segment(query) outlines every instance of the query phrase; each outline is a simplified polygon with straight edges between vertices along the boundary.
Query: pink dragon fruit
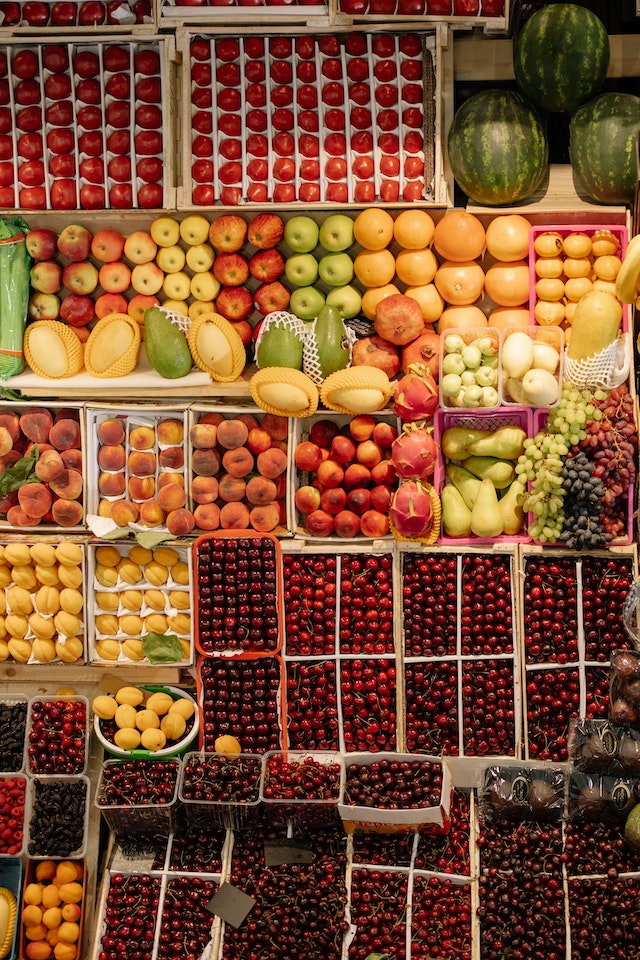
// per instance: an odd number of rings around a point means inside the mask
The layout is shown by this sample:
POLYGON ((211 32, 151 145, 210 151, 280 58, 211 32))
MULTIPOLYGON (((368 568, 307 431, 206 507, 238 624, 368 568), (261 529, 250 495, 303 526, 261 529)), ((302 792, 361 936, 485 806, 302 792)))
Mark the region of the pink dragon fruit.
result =
POLYGON ((436 381, 428 367, 420 363, 410 364, 402 378, 396 382, 394 390, 394 412, 403 421, 412 422, 430 419, 438 406, 439 398, 436 381))
POLYGON ((390 459, 395 469, 397 476, 401 479, 426 479, 434 473, 438 448, 430 430, 423 424, 417 422, 404 425, 402 431, 392 443, 390 459))
POLYGON ((432 530, 433 520, 432 500, 429 492, 430 485, 419 480, 402 480, 393 495, 389 509, 389 516, 393 531, 402 537, 418 539, 428 536, 432 530))

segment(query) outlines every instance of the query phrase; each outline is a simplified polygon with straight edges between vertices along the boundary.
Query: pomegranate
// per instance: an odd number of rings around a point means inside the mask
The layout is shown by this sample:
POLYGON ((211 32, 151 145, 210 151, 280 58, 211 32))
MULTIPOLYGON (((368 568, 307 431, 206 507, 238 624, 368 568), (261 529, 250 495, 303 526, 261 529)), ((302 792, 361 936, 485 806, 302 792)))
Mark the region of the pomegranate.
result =
POLYGON ((387 373, 390 380, 400 371, 400 354, 397 346, 379 335, 373 335, 358 340, 353 344, 351 366, 357 366, 364 365, 377 367, 387 373))
POLYGON ((413 363, 422 363, 428 367, 437 382, 439 371, 441 343, 439 333, 427 329, 411 342, 403 347, 401 353, 401 367, 406 372, 413 363))

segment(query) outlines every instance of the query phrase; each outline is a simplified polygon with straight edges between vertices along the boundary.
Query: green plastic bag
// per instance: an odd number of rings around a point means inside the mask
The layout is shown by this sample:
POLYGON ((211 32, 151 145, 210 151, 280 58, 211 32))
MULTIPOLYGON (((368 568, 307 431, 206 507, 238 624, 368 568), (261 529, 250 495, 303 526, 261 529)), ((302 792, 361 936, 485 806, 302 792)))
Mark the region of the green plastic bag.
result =
POLYGON ((5 380, 20 373, 24 366, 23 340, 26 324, 30 285, 30 272, 31 260, 26 247, 25 236, 29 229, 26 223, 20 219, 12 221, 0 219, 0 380, 5 380))

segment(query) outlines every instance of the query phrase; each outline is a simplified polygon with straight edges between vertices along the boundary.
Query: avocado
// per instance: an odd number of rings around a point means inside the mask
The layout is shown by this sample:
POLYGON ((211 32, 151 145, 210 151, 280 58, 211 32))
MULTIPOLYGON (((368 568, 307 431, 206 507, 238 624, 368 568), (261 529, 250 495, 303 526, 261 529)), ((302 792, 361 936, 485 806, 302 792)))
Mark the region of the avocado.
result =
POLYGON ((305 367, 309 366, 309 375, 318 374, 321 381, 332 373, 348 367, 351 358, 348 334, 344 321, 338 309, 332 305, 326 304, 320 308, 317 317, 314 321, 308 335, 305 345, 305 367))
POLYGON ((302 322, 297 320, 295 324, 281 322, 276 318, 271 321, 258 341, 256 352, 256 361, 259 368, 263 368, 276 366, 297 369, 301 369, 302 365, 304 331, 302 322))
POLYGON ((172 322, 166 312, 156 307, 151 307, 144 312, 145 346, 148 359, 152 367, 165 379, 175 379, 187 376, 193 367, 193 360, 185 335, 178 326, 172 322))

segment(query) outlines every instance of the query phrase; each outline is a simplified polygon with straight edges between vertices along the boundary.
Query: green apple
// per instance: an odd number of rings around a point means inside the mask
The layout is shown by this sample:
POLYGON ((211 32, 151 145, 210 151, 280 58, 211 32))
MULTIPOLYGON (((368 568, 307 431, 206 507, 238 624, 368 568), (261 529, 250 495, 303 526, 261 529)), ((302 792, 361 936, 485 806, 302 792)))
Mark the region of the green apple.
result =
POLYGON ((320 226, 319 231, 319 241, 326 251, 337 252, 346 250, 354 241, 354 231, 353 233, 354 222, 352 218, 344 214, 333 214, 326 218, 320 226))
POLYGON ((295 289, 291 294, 289 306, 289 310, 302 320, 305 321, 313 320, 318 314, 325 302, 324 294, 317 288, 313 286, 306 286, 295 289))
POLYGON ((319 229, 318 225, 311 217, 304 215, 297 215, 285 223, 284 232, 284 239, 289 248, 296 253, 308 253, 314 250, 318 243, 319 233, 319 229))
POLYGON ((285 275, 288 281, 297 286, 308 286, 312 284, 317 280, 319 267, 318 262, 314 256, 310 253, 301 254, 295 254, 287 258, 284 269, 285 275))
POLYGON ((355 317, 360 313, 361 309, 362 298, 360 292, 352 285, 347 285, 333 288, 328 294, 326 298, 326 303, 337 308, 343 319, 350 319, 355 317))
POLYGON ((354 274, 353 262, 350 256, 344 252, 331 252, 325 254, 320 260, 318 266, 320 278, 329 285, 335 287, 340 287, 349 284, 353 278, 354 274))

